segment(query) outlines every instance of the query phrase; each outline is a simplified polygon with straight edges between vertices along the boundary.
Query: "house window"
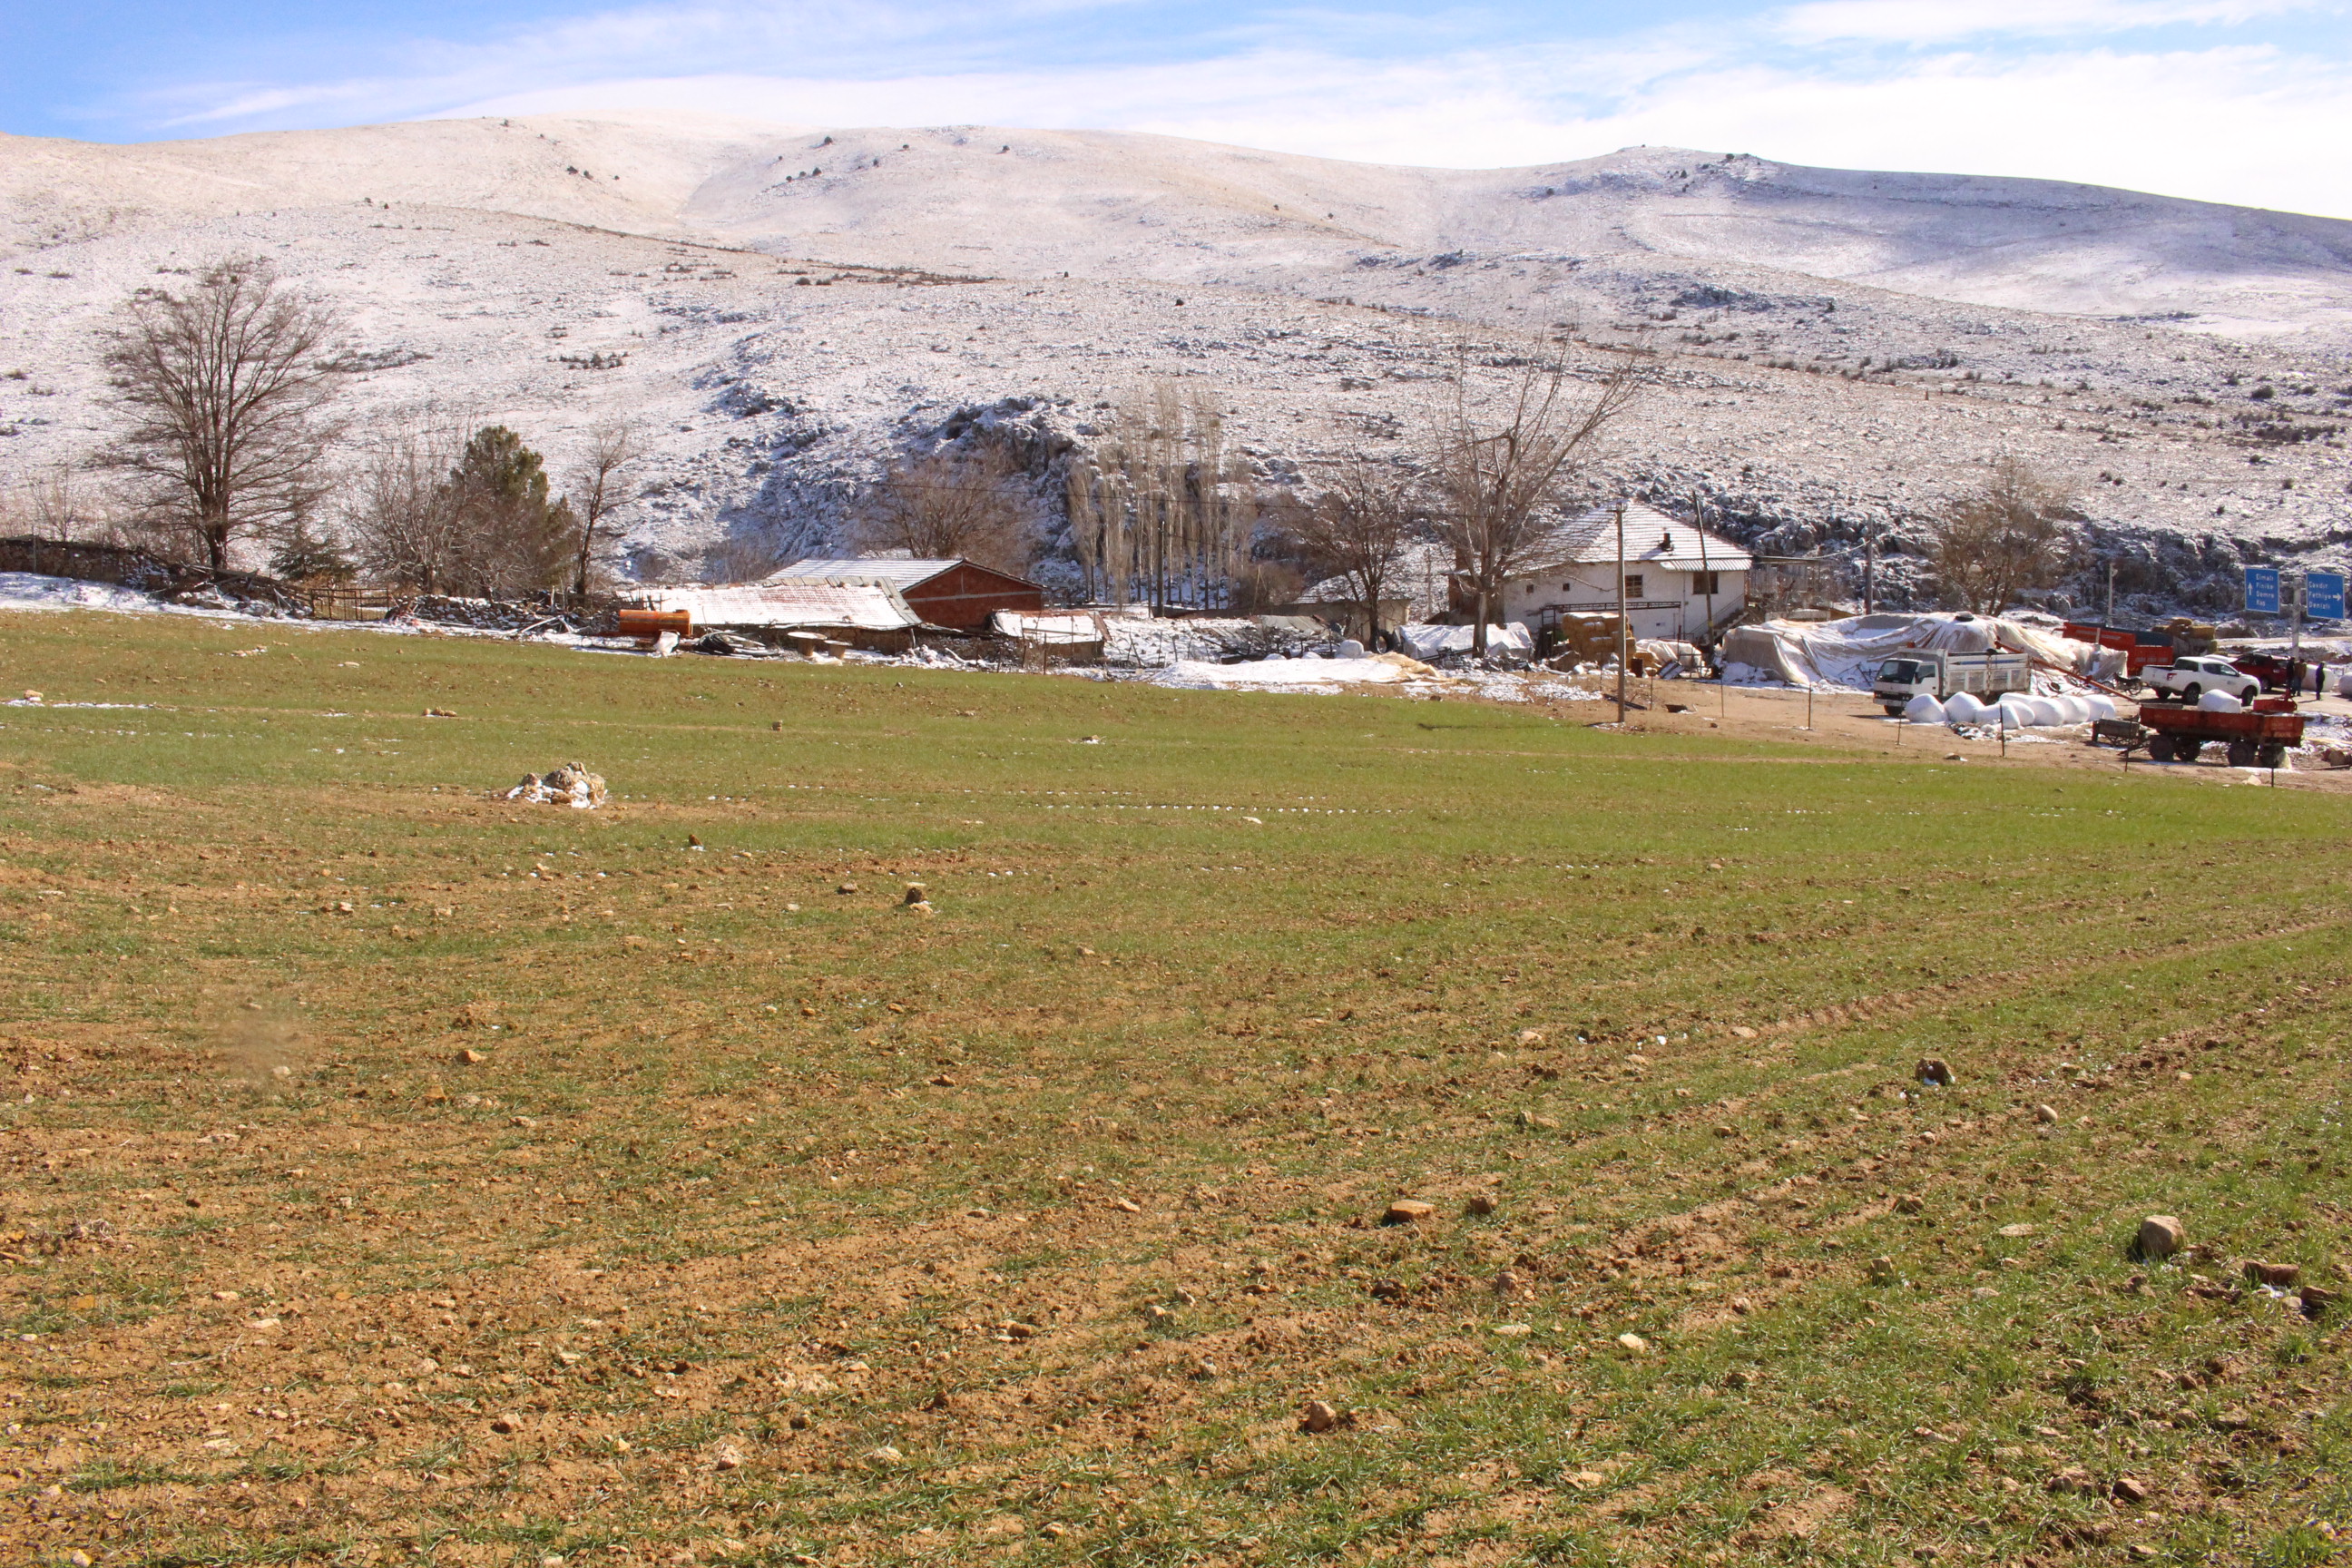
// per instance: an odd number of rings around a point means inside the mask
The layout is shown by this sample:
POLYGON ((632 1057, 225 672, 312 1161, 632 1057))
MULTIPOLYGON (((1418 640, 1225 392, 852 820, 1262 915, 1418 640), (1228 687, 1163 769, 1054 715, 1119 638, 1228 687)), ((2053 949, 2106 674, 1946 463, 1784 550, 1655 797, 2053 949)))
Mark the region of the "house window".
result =
POLYGON ((1644 584, 1644 577, 1642 574, 1627 574, 1623 579, 1623 596, 1629 599, 1638 599, 1643 597, 1644 584))
POLYGON ((1696 572, 1691 574, 1691 591, 1694 595, 1711 596, 1721 593, 1720 574, 1717 572, 1696 572))

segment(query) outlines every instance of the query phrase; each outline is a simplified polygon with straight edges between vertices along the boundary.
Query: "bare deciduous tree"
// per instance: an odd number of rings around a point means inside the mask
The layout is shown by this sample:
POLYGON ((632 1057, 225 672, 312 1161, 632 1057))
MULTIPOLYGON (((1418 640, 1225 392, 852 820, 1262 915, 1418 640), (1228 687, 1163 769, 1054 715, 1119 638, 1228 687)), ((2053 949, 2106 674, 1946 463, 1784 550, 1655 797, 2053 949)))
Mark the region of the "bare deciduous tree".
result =
POLYGON ((1437 414, 1431 486, 1437 498, 1438 531, 1469 577, 1475 600, 1474 652, 1485 653, 1487 624, 1507 580, 1545 532, 1547 512, 1573 487, 1580 473, 1596 456, 1603 432, 1633 403, 1640 387, 1633 357, 1622 357, 1587 390, 1556 346, 1538 341, 1504 356, 1481 361, 1465 340, 1456 350, 1451 399, 1437 414))
POLYGON ((1214 393, 1183 383, 1163 379, 1133 394, 1110 421, 1106 437, 1070 467, 1066 495, 1074 546, 1093 596, 1128 601, 1142 595, 1157 608, 1171 605, 1211 607, 1230 603, 1235 574, 1246 562, 1250 532, 1258 518, 1259 501, 1248 474, 1226 447, 1224 409, 1214 393))
POLYGON ((2053 585, 2073 568, 2075 541, 2066 523, 2073 512, 2069 493, 2022 460, 2010 457, 1997 462, 1980 485, 1947 503, 1934 531, 1931 560, 1943 596, 1955 606, 1990 616, 2001 613, 2025 590, 2053 585))
POLYGON ((1377 642, 1382 633, 1381 607, 1408 548, 1425 536, 1430 516, 1420 477, 1406 467, 1352 454, 1331 475, 1327 488, 1308 505, 1295 511, 1286 521, 1286 530, 1298 552, 1326 574, 1340 578, 1363 613, 1368 641, 1377 642))
POLYGON ((289 522, 316 505, 321 458, 336 433, 323 416, 333 393, 326 353, 340 326, 333 312, 281 287, 266 259, 237 258, 214 262, 185 294, 142 288, 124 307, 125 321, 110 334, 105 363, 130 423, 107 460, 149 482, 159 515, 199 549, 211 567, 226 568, 233 544, 247 531, 289 522))
POLYGON ((430 594, 442 592, 459 569, 462 542, 458 514, 446 478, 457 460, 458 443, 453 432, 446 430, 399 430, 372 446, 345 489, 344 521, 360 571, 373 581, 430 594))
POLYGON ((622 500, 623 474, 642 454, 642 445, 635 426, 626 420, 604 422, 591 428, 588 444, 572 464, 568 477, 571 490, 575 494, 581 531, 572 592, 583 596, 589 592, 592 559, 601 527, 609 512, 622 500))
POLYGON ((1037 544, 1038 501, 1033 488, 1001 447, 983 445, 971 451, 944 447, 898 463, 862 498, 855 530, 859 545, 869 550, 904 550, 918 559, 963 558, 1017 574, 1030 569, 1037 544))

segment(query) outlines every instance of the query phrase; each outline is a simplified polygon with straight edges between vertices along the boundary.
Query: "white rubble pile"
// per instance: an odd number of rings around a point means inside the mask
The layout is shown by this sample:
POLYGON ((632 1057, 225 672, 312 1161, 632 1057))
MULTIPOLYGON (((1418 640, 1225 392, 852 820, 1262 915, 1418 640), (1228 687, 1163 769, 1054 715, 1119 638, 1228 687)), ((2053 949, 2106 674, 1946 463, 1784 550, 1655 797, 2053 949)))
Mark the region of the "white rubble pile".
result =
POLYGON ((545 774, 528 774, 515 786, 504 794, 506 799, 530 804, 567 805, 574 809, 595 809, 608 803, 607 786, 603 776, 587 771, 582 763, 571 763, 555 768, 545 774))

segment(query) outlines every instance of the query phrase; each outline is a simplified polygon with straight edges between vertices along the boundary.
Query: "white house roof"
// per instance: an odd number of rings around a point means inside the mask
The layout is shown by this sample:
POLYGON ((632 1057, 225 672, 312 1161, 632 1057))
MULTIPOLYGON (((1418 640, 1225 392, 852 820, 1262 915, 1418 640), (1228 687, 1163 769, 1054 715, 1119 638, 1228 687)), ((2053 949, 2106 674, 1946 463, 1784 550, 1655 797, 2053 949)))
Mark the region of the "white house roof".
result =
POLYGON ((696 585, 644 589, 636 597, 646 608, 686 611, 696 626, 828 627, 889 630, 922 625, 922 621, 894 588, 878 584, 812 581, 778 583, 772 578, 761 584, 715 586, 696 585))
MULTIPOLYGON (((1624 502, 1624 548, 1626 563, 1677 571, 1748 571, 1754 566, 1751 556, 1735 543, 1674 518, 1643 502, 1624 502)), ((1617 548, 1615 503, 1595 508, 1560 525, 1525 555, 1521 572, 1538 572, 1562 564, 1614 564, 1617 548)))
POLYGON ((892 556, 811 559, 795 562, 769 575, 763 582, 824 581, 881 583, 904 592, 961 564, 957 559, 914 559, 892 556))

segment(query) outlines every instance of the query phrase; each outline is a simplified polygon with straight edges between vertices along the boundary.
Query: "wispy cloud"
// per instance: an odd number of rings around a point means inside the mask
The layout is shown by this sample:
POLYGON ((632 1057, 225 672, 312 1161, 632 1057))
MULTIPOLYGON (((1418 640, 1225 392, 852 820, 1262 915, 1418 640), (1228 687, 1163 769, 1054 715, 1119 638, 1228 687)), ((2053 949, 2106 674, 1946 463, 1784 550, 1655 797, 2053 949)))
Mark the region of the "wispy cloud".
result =
POLYGON ((1789 8, 1778 17, 1775 29, 1782 37, 1802 44, 1849 41, 1929 44, 1998 37, 2026 38, 2115 35, 2163 27, 2232 26, 2301 12, 2340 12, 2341 6, 2318 0, 1818 0, 1789 8))
POLYGON ((1658 25, 1604 37, 1521 34, 1502 41, 1477 12, 1449 13, 1419 33, 1391 14, 1216 13, 1214 24, 1135 0, 1012 0, 981 14, 930 0, 816 0, 787 7, 756 0, 694 0, 604 11, 471 45, 414 43, 362 76, 176 89, 171 111, 184 129, 485 113, 646 109, 716 112, 804 126, 975 123, 1149 131, 1339 158, 1459 166, 1520 165, 1592 154, 1632 143, 1682 145, 1839 166, 2043 176, 2251 205, 2352 214, 2352 170, 2278 150, 2352 145, 2352 64, 2336 52, 2285 47, 2254 23, 2283 16, 2340 16, 2343 5, 2274 0, 1817 0, 1732 23, 1658 25))

